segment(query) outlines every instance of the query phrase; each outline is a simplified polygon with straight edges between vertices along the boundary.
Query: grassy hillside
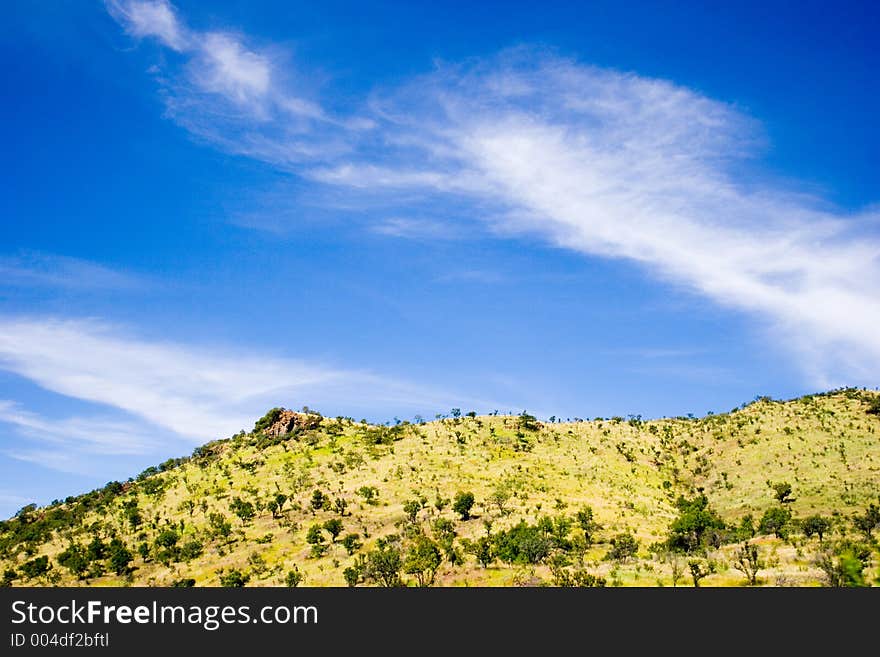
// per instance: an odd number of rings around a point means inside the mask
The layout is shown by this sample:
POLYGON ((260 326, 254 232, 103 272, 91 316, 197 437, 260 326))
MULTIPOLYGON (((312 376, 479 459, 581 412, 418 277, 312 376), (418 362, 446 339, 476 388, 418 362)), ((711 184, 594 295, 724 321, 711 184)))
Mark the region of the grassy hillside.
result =
POLYGON ((169 461, 131 480, 42 508, 27 508, 0 526, 0 572, 10 585, 268 585, 343 586, 347 584, 522 585, 552 584, 611 585, 693 585, 692 571, 702 586, 743 585, 755 568, 759 585, 877 584, 880 523, 880 396, 870 391, 846 390, 780 402, 763 398, 725 414, 644 421, 637 417, 542 423, 529 416, 449 416, 433 422, 386 426, 274 409, 249 433, 204 445, 188 458, 169 461))

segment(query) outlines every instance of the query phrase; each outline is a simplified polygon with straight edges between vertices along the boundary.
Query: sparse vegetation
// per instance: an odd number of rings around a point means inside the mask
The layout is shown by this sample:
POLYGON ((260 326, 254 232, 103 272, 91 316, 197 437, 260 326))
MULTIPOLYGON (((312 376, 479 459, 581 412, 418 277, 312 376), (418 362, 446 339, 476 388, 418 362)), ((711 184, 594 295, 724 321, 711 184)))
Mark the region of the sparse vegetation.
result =
POLYGON ((880 498, 880 394, 861 390, 843 390, 782 402, 761 398, 725 414, 648 421, 636 415, 606 419, 543 422, 534 416, 453 412, 432 422, 396 420, 387 426, 273 409, 255 424, 255 430, 201 446, 189 457, 170 459, 129 479, 41 507, 30 503, 0 525, 0 583, 4 586, 62 585, 257 586, 310 586, 553 585, 557 586, 680 585, 876 585, 880 574, 880 498))

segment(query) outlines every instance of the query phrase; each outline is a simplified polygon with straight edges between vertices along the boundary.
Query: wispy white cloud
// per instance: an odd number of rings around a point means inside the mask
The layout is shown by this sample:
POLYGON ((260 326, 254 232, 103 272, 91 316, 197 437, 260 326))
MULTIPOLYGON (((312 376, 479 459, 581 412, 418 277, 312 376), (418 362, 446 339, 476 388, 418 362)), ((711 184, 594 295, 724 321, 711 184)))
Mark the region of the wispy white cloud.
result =
MULTIPOLYGON (((629 260, 651 275, 757 318, 782 348, 790 350, 816 386, 875 382, 880 365, 880 241, 876 236, 880 215, 876 210, 846 212, 819 196, 801 191, 794 182, 761 177, 758 159, 763 143, 759 123, 735 107, 666 81, 588 66, 536 50, 518 49, 491 59, 459 65, 440 65, 435 72, 373 96, 346 119, 319 122, 282 111, 284 88, 272 68, 265 93, 270 111, 252 112, 247 120, 231 120, 192 101, 191 89, 167 89, 171 111, 182 125, 223 149, 257 158, 324 184, 385 197, 392 206, 404 191, 408 201, 418 194, 424 203, 453 198, 460 214, 483 219, 497 232, 540 241, 591 256, 629 260)), ((223 73, 232 86, 212 86, 210 96, 240 104, 234 69, 223 73)))
POLYGON ((0 402, 0 421, 14 425, 22 434, 52 442, 73 441, 103 449, 136 452, 152 445, 145 437, 168 430, 190 445, 230 435, 253 425, 254 420, 271 406, 307 404, 320 409, 325 404, 349 413, 351 408, 369 413, 379 407, 423 412, 461 403, 463 396, 366 372, 257 353, 242 353, 232 349, 195 347, 176 343, 152 341, 130 335, 120 328, 96 321, 31 318, 0 318, 0 369, 17 374, 54 393, 116 409, 142 421, 126 419, 120 422, 99 416, 58 421, 44 419, 9 402, 0 402))
POLYGON ((0 256, 0 287, 49 287, 71 289, 132 289, 142 286, 145 282, 140 278, 84 260, 58 255, 35 252, 26 252, 16 255, 0 256))
POLYGON ((180 23, 172 6, 164 0, 148 1, 133 0, 129 1, 107 0, 106 5, 111 15, 124 26, 128 33, 136 38, 153 37, 158 39, 166 46, 177 51, 182 51, 188 45, 189 37, 186 30, 180 23))
POLYGON ((460 236, 455 232, 455 227, 448 222, 420 218, 392 217, 373 224, 371 228, 373 232, 392 237, 421 240, 422 239, 436 240, 441 239, 455 239, 460 236))
POLYGON ((321 153, 340 153, 348 148, 347 141, 338 135, 345 132, 369 129, 372 124, 367 118, 335 118, 305 91, 306 86, 277 48, 259 48, 243 35, 232 31, 200 30, 189 27, 172 5, 164 0, 107 0, 108 11, 131 36, 154 39, 180 55, 172 62, 152 69, 161 88, 168 116, 199 138, 214 144, 230 152, 269 161, 283 167, 317 157, 321 153))
POLYGON ((141 426, 107 417, 72 417, 59 420, 46 418, 22 408, 19 403, 8 400, 0 400, 0 423, 11 425, 22 435, 37 441, 51 444, 60 449, 72 446, 87 452, 109 455, 142 454, 147 452, 156 445, 156 440, 141 426))

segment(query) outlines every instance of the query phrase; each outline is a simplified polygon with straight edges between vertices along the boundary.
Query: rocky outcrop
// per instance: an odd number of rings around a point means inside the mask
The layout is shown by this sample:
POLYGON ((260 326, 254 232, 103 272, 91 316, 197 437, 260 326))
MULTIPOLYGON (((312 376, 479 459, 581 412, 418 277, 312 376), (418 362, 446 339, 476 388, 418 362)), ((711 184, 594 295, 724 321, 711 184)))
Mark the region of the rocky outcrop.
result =
POLYGON ((272 437, 276 437, 290 433, 296 430, 306 430, 316 428, 320 425, 322 419, 320 415, 309 413, 302 413, 291 411, 287 409, 282 409, 272 424, 262 431, 265 435, 272 437))

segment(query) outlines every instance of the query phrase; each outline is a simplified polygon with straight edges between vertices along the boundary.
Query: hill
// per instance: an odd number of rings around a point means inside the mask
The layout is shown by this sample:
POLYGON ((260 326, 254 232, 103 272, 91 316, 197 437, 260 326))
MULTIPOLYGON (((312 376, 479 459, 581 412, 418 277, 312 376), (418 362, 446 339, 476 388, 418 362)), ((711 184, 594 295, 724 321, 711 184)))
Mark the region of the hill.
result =
POLYGON ((0 525, 0 572, 6 585, 117 585, 182 586, 414 584, 432 585, 741 585, 749 582, 766 585, 877 584, 878 562, 876 535, 880 529, 880 394, 849 389, 783 401, 761 398, 724 414, 645 421, 638 417, 542 422, 527 414, 508 416, 452 413, 435 421, 376 425, 347 418, 325 418, 312 411, 270 410, 250 432, 208 443, 186 458, 172 459, 133 478, 41 508, 27 507, 0 525))

